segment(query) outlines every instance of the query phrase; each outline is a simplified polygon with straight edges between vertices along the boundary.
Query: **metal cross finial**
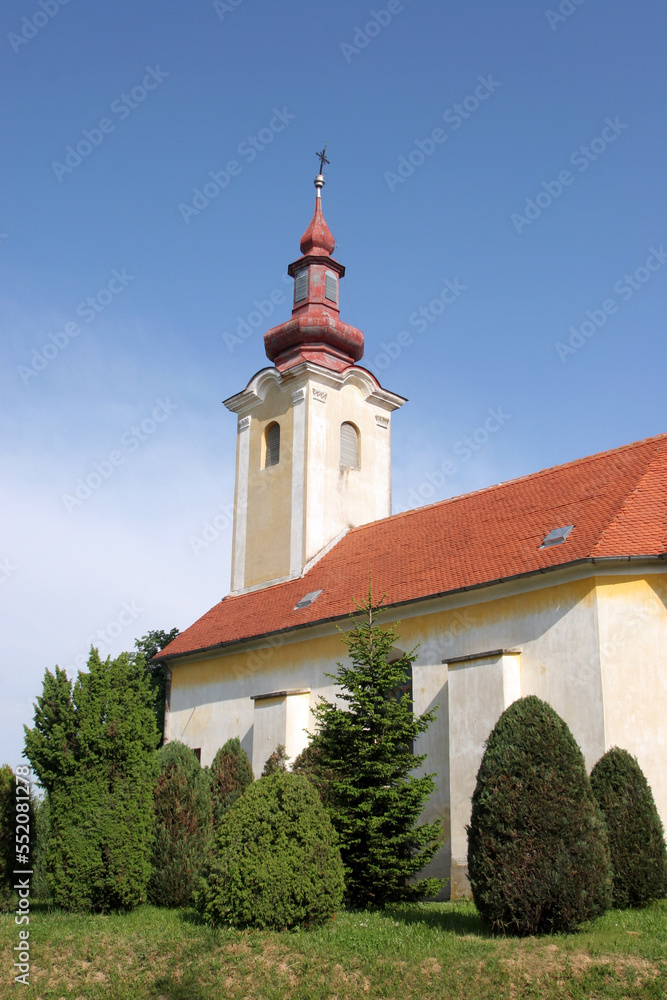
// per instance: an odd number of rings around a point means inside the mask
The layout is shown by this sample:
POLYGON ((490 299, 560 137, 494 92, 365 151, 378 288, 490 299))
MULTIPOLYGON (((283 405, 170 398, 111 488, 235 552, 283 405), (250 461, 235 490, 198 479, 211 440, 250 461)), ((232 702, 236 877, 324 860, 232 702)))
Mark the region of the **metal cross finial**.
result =
POLYGON ((326 156, 326 151, 327 145, 325 141, 325 146, 321 152, 316 152, 316 156, 320 159, 320 173, 322 175, 324 163, 329 164, 330 162, 326 156))

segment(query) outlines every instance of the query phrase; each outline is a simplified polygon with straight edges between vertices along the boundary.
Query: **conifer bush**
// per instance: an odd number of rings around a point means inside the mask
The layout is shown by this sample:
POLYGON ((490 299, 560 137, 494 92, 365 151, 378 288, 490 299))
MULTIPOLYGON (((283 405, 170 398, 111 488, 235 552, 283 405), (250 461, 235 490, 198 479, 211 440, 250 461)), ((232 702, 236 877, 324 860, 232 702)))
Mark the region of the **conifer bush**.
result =
POLYGON ((94 911, 129 909, 145 901, 150 865, 157 736, 150 687, 142 665, 125 653, 102 662, 96 649, 91 649, 87 672, 80 672, 74 685, 58 666, 53 673, 46 671, 42 695, 36 700, 34 728, 25 730, 26 755, 48 796, 49 812, 45 865, 47 886, 55 904, 69 910, 94 911))
POLYGON ((177 740, 166 744, 158 752, 159 772, 155 788, 155 821, 152 858, 153 869, 148 890, 149 900, 157 906, 189 906, 198 879, 204 866, 212 835, 212 815, 209 780, 193 751, 177 740))
POLYGON ((239 737, 230 739, 217 751, 209 770, 214 827, 217 827, 225 813, 243 793, 253 781, 252 767, 246 753, 242 748, 239 737))
POLYGON ((442 879, 418 877, 439 848, 443 838, 443 822, 419 823, 425 804, 435 789, 434 773, 415 773, 424 763, 427 755, 413 753, 414 742, 436 718, 433 711, 415 716, 411 696, 411 669, 416 657, 415 651, 396 656, 397 626, 379 627, 382 604, 374 605, 370 586, 367 600, 357 605, 359 616, 351 616, 352 628, 341 636, 349 651, 349 663, 337 663, 337 673, 331 676, 340 692, 338 703, 321 698, 313 713, 318 725, 307 754, 298 761, 299 769, 309 774, 327 806, 339 838, 341 855, 345 869, 346 902, 354 907, 377 906, 435 896, 443 886, 442 879))
POLYGON ((224 816, 214 842, 212 860, 196 894, 196 905, 205 920, 215 925, 230 925, 241 928, 282 929, 318 925, 330 919, 342 902, 344 884, 343 869, 334 829, 316 791, 304 776, 278 770, 253 783, 224 816))
POLYGON ((614 746, 596 764, 591 774, 592 788, 607 825, 613 874, 613 906, 620 908, 642 905, 667 894, 667 852, 662 824, 656 808, 651 789, 636 759, 623 749, 614 746))
POLYGON ((476 906, 494 931, 527 935, 572 930, 583 921, 603 913, 611 902, 611 869, 605 824, 594 798, 581 752, 564 720, 549 705, 533 695, 516 701, 502 714, 487 741, 472 800, 472 814, 468 832, 468 874, 476 906))

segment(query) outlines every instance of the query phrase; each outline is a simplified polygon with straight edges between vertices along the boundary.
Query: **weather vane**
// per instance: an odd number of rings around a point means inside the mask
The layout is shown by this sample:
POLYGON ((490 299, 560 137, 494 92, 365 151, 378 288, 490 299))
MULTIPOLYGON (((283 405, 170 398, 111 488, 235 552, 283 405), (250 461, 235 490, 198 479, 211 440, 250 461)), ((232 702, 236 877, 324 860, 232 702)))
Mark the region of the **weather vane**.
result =
POLYGON ((326 156, 327 142, 321 152, 316 152, 316 156, 320 159, 320 174, 324 173, 323 172, 323 167, 325 163, 328 164, 330 163, 326 156))

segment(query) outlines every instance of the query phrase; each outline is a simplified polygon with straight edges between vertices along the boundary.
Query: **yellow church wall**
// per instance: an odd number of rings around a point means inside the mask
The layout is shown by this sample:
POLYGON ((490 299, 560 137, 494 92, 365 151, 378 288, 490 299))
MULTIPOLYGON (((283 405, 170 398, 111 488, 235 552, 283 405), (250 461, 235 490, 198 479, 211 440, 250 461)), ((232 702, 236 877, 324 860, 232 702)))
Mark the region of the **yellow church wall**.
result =
POLYGON ((290 525, 292 490, 292 444, 294 411, 289 396, 272 387, 253 413, 250 430, 245 568, 245 586, 249 587, 265 581, 288 576, 290 568, 290 525), (268 425, 275 422, 280 424, 280 459, 277 465, 264 468, 264 436, 268 425))
POLYGON ((657 806, 664 822, 667 814, 667 574, 645 578, 611 578, 599 582, 600 636, 604 696, 605 750, 615 745, 626 749, 636 757, 653 791, 657 806))
MULTIPOLYGON (((390 452, 389 413, 365 397, 356 384, 346 384, 338 389, 327 388, 324 400, 311 392, 307 401, 309 409, 306 451, 307 514, 305 524, 305 559, 312 558, 343 529, 387 516, 391 513, 390 452), (342 422, 350 422, 357 428, 359 441, 359 468, 355 469, 340 466, 340 430, 342 422), (375 416, 383 417, 383 423, 378 423, 375 416)), ((311 390, 317 387, 311 383, 311 390)))
MULTIPOLYGON (((465 694, 452 709, 447 662, 502 648, 516 653, 518 690, 521 695, 535 694, 550 703, 566 721, 583 751, 588 770, 613 742, 637 755, 652 787, 664 822, 667 818, 667 800, 664 771, 665 670, 667 578, 654 576, 644 580, 598 574, 548 586, 542 576, 509 587, 505 585, 393 610, 384 621, 399 620, 400 648, 408 651, 420 642, 413 671, 413 700, 416 714, 437 707, 437 721, 417 742, 416 751, 429 753, 423 769, 436 772, 436 790, 424 812, 424 820, 442 819, 448 836, 428 873, 455 877, 455 886, 466 886, 460 872, 465 860, 463 806, 472 794, 483 746, 473 753, 465 729, 496 724, 487 711, 484 676, 473 663, 465 668, 469 680, 459 691, 465 694), (457 731, 450 731, 451 711, 457 712, 457 731), (452 857, 452 840, 458 843, 456 859, 452 857)), ((335 662, 344 659, 347 651, 333 625, 324 625, 228 650, 173 664, 169 737, 202 749, 202 763, 209 763, 219 746, 237 735, 253 760, 254 695, 309 687, 308 704, 312 710, 320 694, 332 701, 336 692, 326 672, 335 672, 335 662)), ((298 753, 298 733, 290 732, 290 744, 298 753)))

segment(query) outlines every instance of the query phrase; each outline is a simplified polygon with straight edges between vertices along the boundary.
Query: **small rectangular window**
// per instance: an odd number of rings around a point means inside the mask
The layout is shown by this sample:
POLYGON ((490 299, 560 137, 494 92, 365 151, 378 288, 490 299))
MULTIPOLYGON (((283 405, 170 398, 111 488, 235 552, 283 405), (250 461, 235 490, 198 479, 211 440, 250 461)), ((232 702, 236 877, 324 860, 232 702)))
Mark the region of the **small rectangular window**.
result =
POLYGON ((337 303, 337 281, 336 276, 332 271, 327 271, 325 275, 325 298, 337 303))
POLYGON ((308 268, 302 270, 296 275, 294 299, 295 303, 303 300, 307 297, 308 289, 308 268))
POLYGON ((199 763, 201 763, 201 748, 193 748, 193 752, 199 763))

